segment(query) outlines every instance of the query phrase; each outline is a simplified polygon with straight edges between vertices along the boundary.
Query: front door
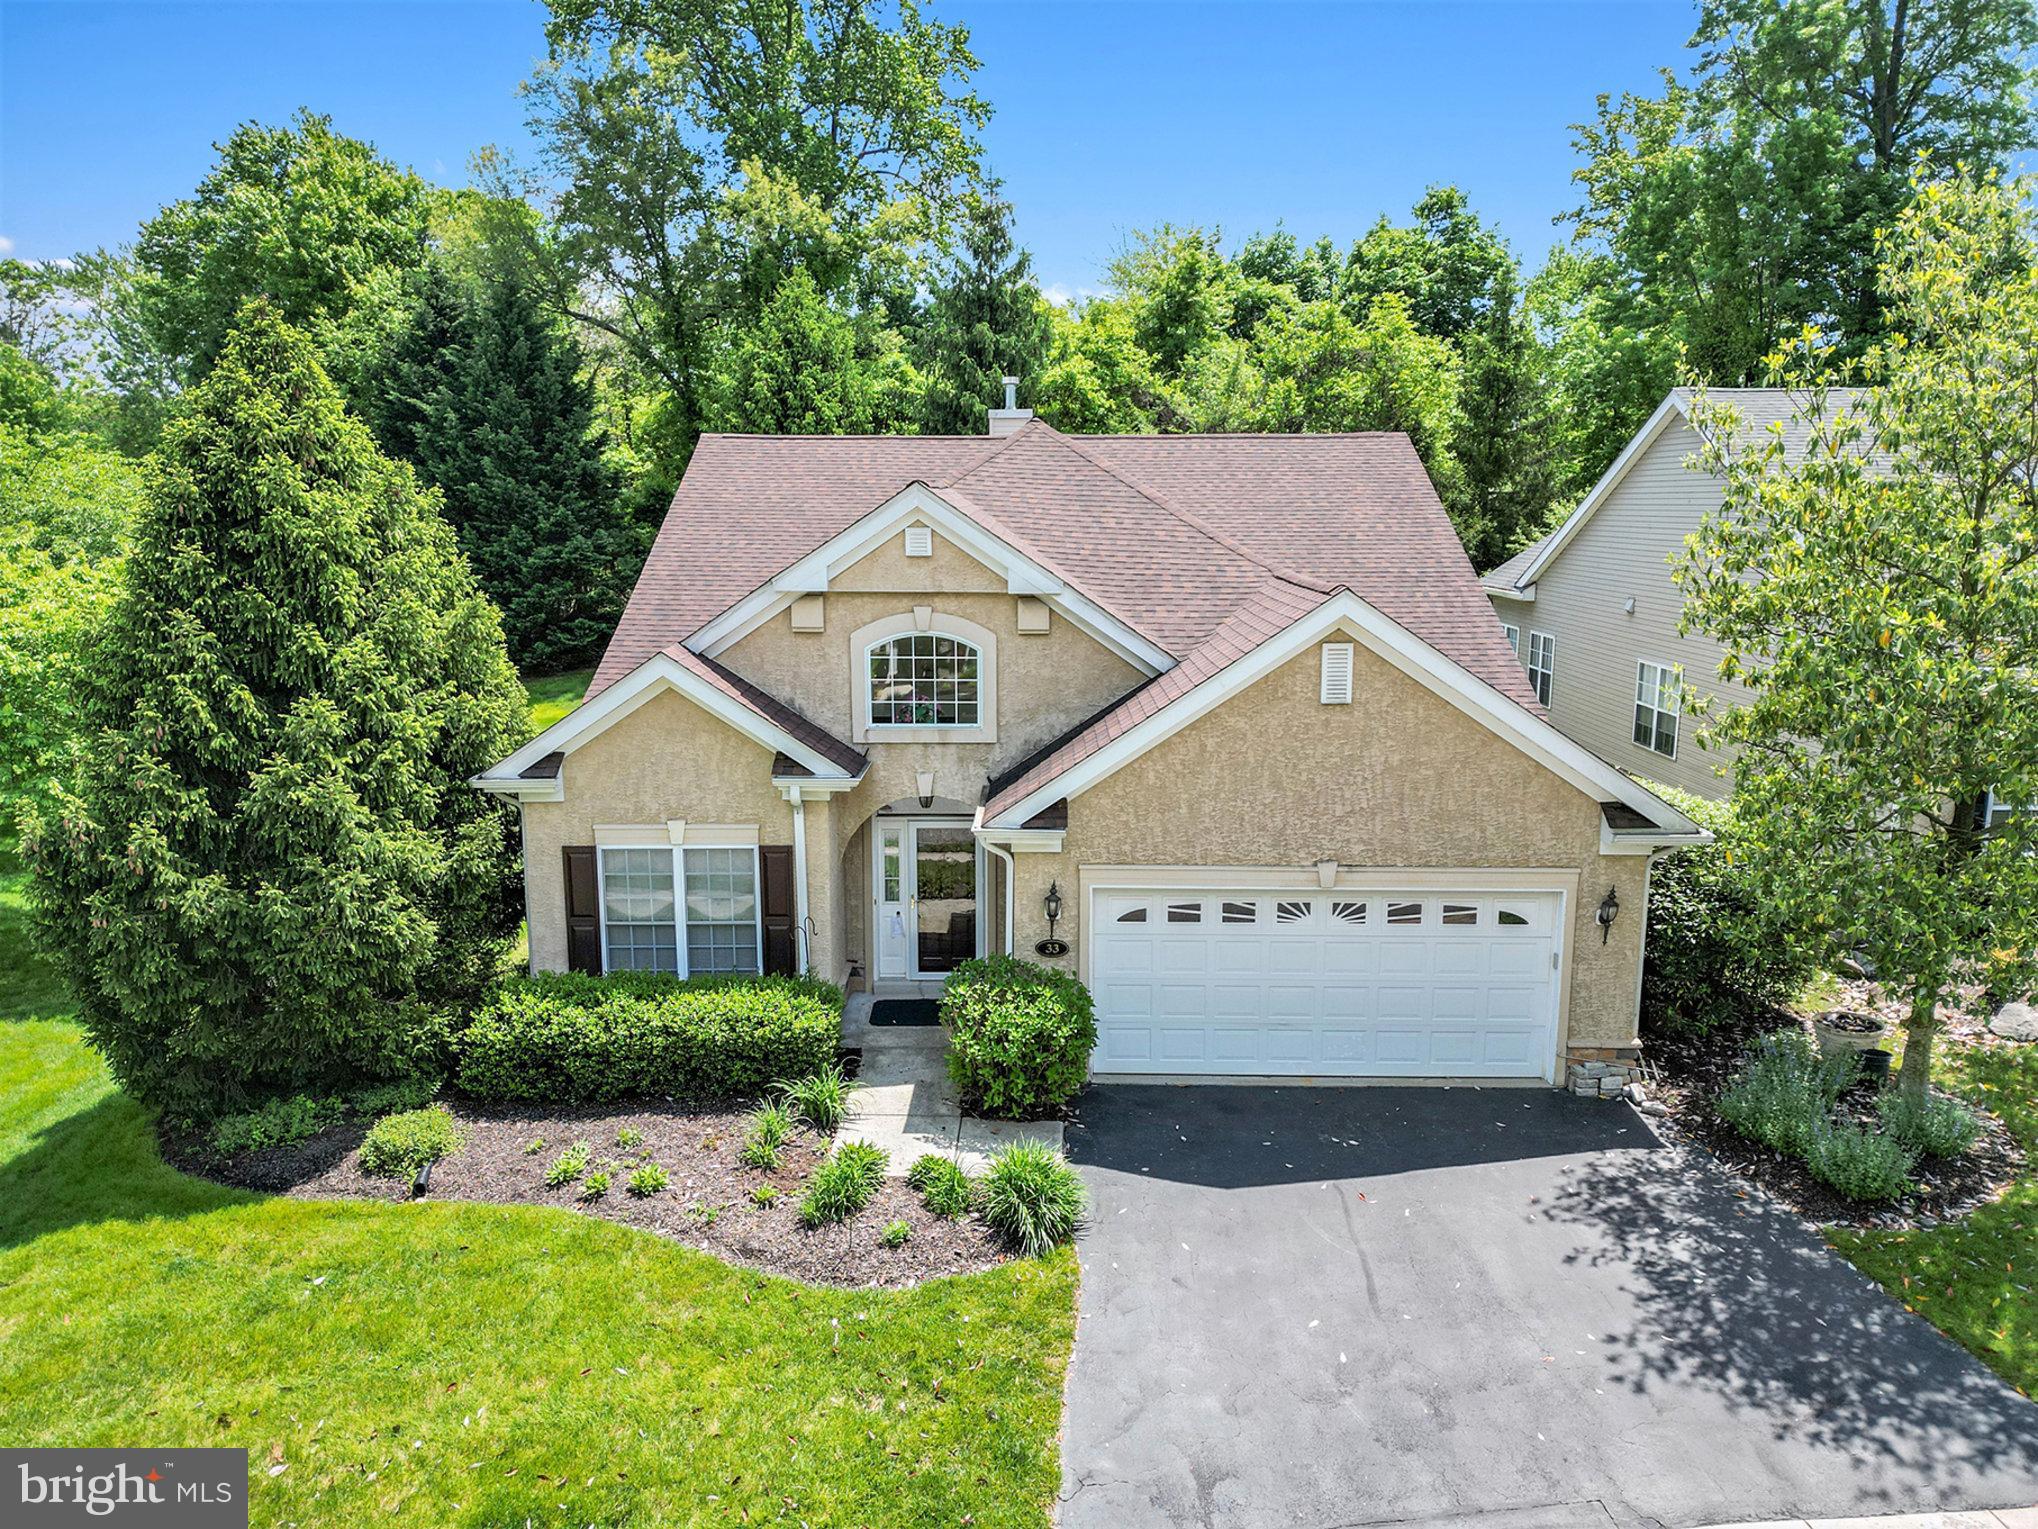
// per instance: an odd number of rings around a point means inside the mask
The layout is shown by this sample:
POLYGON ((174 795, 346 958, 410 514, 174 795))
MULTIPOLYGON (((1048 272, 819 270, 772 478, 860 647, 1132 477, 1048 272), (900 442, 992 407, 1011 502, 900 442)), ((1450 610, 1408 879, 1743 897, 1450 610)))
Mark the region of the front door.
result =
POLYGON ((977 953, 977 896, 976 843, 969 824, 960 821, 910 820, 907 826, 907 866, 912 913, 909 922, 915 977, 940 978, 977 953))
POLYGON ((876 975, 879 979, 906 980, 911 976, 912 941, 907 924, 911 912, 906 847, 908 824, 904 819, 874 819, 875 849, 873 860, 876 908, 876 975))

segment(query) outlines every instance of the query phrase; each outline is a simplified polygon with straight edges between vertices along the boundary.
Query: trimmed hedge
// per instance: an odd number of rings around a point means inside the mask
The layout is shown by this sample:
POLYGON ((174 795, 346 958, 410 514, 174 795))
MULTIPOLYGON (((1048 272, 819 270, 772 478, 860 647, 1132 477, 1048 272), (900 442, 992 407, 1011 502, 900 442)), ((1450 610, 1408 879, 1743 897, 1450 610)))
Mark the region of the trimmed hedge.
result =
POLYGON ((632 972, 603 976, 550 973, 504 979, 456 1040, 457 1085, 478 1100, 592 1103, 639 1097, 664 1097, 693 1102, 757 1097, 780 1085, 810 1076, 836 1059, 843 999, 840 988, 809 978, 704 977, 685 980, 632 972))
POLYGON ((1796 950, 1792 933, 1750 886, 1745 869, 1748 859, 1731 806, 1651 783, 1649 788, 1716 836, 1714 844, 1672 851, 1657 862, 1651 874, 1641 1009, 1644 1032, 1701 1034, 1717 1026, 1755 1018, 1787 1002, 1813 973, 1814 964, 1796 950))
POLYGON ((945 982, 939 1015, 950 1036, 949 1071, 958 1088, 987 1116, 1010 1119, 1038 1118, 1054 1113, 1083 1086, 1097 1035, 1091 996, 1081 982, 1068 973, 1006 955, 961 962, 945 982))

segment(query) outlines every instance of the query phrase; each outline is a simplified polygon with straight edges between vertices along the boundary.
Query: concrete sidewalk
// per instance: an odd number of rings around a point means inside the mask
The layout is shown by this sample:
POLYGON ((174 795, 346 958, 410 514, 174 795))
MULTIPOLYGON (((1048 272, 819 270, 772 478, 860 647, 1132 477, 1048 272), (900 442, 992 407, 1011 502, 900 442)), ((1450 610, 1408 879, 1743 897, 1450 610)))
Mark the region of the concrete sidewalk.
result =
POLYGON ((1732 1525, 1710 1525, 1703 1529, 2038 1529, 2038 1507, 2018 1509, 1914 1514, 1866 1517, 1772 1520, 1732 1525))
POLYGON ((1016 1140, 1038 1141, 1060 1150, 1065 1129, 1060 1121, 1018 1123, 982 1120, 963 1115, 960 1096, 946 1075, 947 1033, 938 1027, 872 1026, 868 1021, 874 998, 865 993, 850 996, 845 1010, 842 1045, 862 1052, 859 1089, 852 1093, 838 1140, 868 1142, 888 1151, 888 1174, 902 1177, 918 1157, 930 1153, 952 1157, 969 1173, 981 1172, 993 1152, 1016 1140))

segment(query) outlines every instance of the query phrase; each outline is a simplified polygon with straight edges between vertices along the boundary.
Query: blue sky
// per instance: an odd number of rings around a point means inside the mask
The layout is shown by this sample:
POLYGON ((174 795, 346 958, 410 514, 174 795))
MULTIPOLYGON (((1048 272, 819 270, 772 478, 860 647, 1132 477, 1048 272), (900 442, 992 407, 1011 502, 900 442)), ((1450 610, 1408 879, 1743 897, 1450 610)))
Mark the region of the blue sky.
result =
MULTIPOLYGON (((1596 92, 1651 88, 1657 67, 1682 62, 1696 7, 1650 0, 1490 0, 1486 3, 1050 3, 1046 0, 945 0, 935 13, 968 22, 982 66, 977 86, 997 111, 986 134, 987 161, 1006 183, 1044 283, 1071 293, 1093 287, 1128 232, 1166 220, 1220 225, 1231 238, 1281 222, 1304 239, 1325 232, 1346 243, 1383 212, 1400 216, 1430 182, 1457 182, 1533 265, 1558 235, 1550 219, 1573 203, 1569 125, 1590 115, 1596 92)), ((280 121, 305 104, 434 181, 462 184, 470 154, 491 142, 530 157, 517 86, 544 48, 537 0, 266 0, 216 4, 0 0, 0 237, 29 259, 126 241, 157 207, 189 192, 212 158, 210 145, 246 118, 280 121)))

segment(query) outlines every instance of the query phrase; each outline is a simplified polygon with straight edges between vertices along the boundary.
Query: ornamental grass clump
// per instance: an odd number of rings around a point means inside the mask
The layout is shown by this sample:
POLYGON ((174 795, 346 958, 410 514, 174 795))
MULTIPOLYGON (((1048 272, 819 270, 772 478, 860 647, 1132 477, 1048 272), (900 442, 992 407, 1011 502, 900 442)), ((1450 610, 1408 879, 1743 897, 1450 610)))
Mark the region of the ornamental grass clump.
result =
POLYGON ((390 1115, 379 1121, 367 1132, 358 1154, 362 1172, 377 1177, 412 1177, 424 1166, 460 1150, 465 1138, 449 1112, 442 1105, 390 1115))
POLYGON ((1097 1037, 1092 998, 1081 982, 1066 972, 1003 955, 960 963, 944 984, 939 1016, 950 1037, 949 1070, 954 1083, 982 1114, 995 1118, 1022 1120, 1053 1116, 1083 1085, 1097 1037))
POLYGON ((831 1060, 804 1077, 782 1084, 781 1095, 785 1105, 793 1114, 824 1134, 832 1134, 845 1116, 849 1096, 859 1086, 847 1078, 839 1064, 831 1060))
POLYGON ((1071 1239, 1088 1207, 1088 1195, 1078 1175, 1059 1152, 1038 1143, 1018 1142, 1001 1149, 991 1160, 982 1181, 982 1213, 986 1224, 1030 1256, 1038 1256, 1071 1239))
POLYGON ((867 1204, 881 1186, 888 1161, 888 1152, 869 1143, 843 1142, 813 1171, 799 1207, 800 1223, 809 1229, 844 1220, 867 1204))
POLYGON ((947 1219, 959 1218, 971 1208, 974 1191, 973 1182, 954 1160, 937 1154, 924 1154, 913 1163, 907 1175, 907 1185, 921 1195, 928 1211, 947 1219))
POLYGON ((779 1168, 785 1145, 797 1128, 797 1122, 791 1110, 779 1102, 770 1101, 753 1111, 746 1121, 744 1140, 739 1159, 747 1166, 769 1171, 779 1168))

